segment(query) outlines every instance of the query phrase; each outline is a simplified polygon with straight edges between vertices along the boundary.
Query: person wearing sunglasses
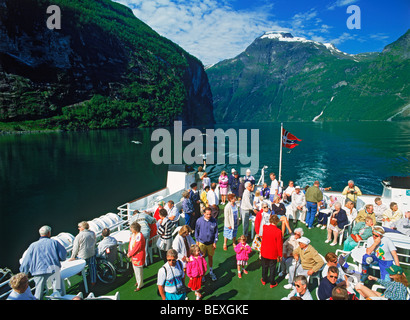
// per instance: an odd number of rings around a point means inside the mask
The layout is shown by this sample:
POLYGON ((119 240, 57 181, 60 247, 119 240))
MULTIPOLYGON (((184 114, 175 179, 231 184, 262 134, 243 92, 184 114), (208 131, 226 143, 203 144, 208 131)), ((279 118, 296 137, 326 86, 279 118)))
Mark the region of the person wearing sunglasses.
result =
POLYGON ((295 285, 294 289, 289 293, 289 295, 281 299, 282 300, 289 300, 293 297, 299 297, 303 300, 313 300, 313 299, 310 292, 307 287, 307 279, 304 275, 300 275, 295 277, 294 281, 295 285))
POLYGON ((390 280, 389 274, 386 270, 394 263, 396 266, 400 266, 399 259, 397 254, 397 250, 391 239, 384 237, 385 231, 383 227, 379 226, 375 226, 373 229, 373 234, 366 242, 367 245, 366 252, 363 256, 362 261, 362 271, 361 282, 364 282, 367 278, 368 274, 368 270, 371 264, 378 265, 380 269, 381 280, 390 280))
MULTIPOLYGON (((318 296, 319 300, 325 300, 329 299, 332 295, 332 290, 338 285, 336 284, 339 276, 339 271, 337 267, 332 266, 328 268, 327 276, 321 279, 320 284, 318 288, 318 296)), ((346 284, 342 282, 338 284, 340 286, 342 286, 346 284)))
POLYGON ((171 249, 166 252, 166 258, 167 262, 160 268, 158 272, 157 279, 158 293, 163 300, 186 300, 185 275, 181 261, 177 260, 178 259, 178 255, 177 250, 171 249))

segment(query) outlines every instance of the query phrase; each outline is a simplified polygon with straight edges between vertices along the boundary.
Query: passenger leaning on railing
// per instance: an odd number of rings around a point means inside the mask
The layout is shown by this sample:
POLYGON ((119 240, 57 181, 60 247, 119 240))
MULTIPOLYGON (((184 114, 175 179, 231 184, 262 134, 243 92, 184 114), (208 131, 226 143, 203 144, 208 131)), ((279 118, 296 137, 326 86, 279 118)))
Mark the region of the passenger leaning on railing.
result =
POLYGON ((96 236, 94 232, 89 229, 89 225, 87 221, 83 221, 78 224, 79 234, 75 238, 73 244, 72 255, 69 261, 73 261, 77 258, 84 259, 89 268, 90 274, 90 279, 91 287, 95 286, 97 276, 96 267, 96 236))

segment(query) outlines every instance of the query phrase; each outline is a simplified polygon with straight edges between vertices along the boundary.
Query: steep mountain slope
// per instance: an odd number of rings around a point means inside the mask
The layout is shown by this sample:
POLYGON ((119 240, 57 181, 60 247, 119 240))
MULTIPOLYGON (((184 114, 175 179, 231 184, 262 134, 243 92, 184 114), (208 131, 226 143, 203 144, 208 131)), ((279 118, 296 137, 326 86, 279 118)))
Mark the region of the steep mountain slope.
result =
POLYGON ((46 119, 40 122, 45 126, 69 129, 124 127, 169 125, 179 118, 189 125, 214 123, 212 100, 208 79, 201 62, 167 39, 160 36, 148 26, 135 17, 128 7, 106 0, 0 0, 0 96, 0 121, 16 121, 46 119), (49 5, 58 5, 61 10, 61 29, 48 29, 46 23, 50 15, 46 11, 49 5))
MULTIPOLYGON (((386 47, 382 53, 374 53, 350 55, 337 50, 333 45, 316 42, 293 36, 285 32, 268 32, 258 38, 242 53, 235 58, 222 61, 206 70, 210 81, 214 102, 214 113, 216 122, 258 121, 271 121, 354 120, 385 120, 396 114, 410 103, 410 85, 408 76, 410 72, 409 47, 409 31, 394 43, 386 47)), ((393 119, 403 119, 409 116, 407 110, 393 119)))

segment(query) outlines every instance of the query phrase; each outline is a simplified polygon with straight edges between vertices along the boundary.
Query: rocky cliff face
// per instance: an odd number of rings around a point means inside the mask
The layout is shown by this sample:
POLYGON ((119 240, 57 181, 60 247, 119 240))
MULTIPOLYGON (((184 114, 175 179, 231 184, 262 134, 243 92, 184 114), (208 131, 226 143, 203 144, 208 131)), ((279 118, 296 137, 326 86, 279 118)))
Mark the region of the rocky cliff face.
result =
MULTIPOLYGON (((389 46, 381 53, 374 53, 354 55, 345 54, 330 44, 325 44, 296 37, 288 33, 278 32, 269 32, 258 38, 242 53, 234 58, 223 61, 207 69, 214 100, 214 113, 217 122, 258 121, 285 121, 366 120, 386 120, 401 110, 410 102, 410 86, 407 79, 410 68, 410 62, 408 58, 408 47, 409 31, 395 43, 389 46)), ((401 113, 399 118, 404 119, 410 115, 401 113)))
POLYGON ((83 127, 88 127, 92 119, 83 114, 89 110, 97 108, 96 104, 104 100, 107 116, 99 114, 100 118, 92 123, 97 127, 110 117, 112 126, 138 126, 167 125, 178 119, 183 119, 187 125, 214 123, 212 97, 207 76, 201 62, 170 41, 160 36, 134 16, 129 8, 107 0, 72 1, 20 0, 0 0, 0 95, 0 121, 15 121, 48 118, 56 124, 65 125, 70 121, 76 121, 75 116, 81 114, 83 127), (61 10, 61 29, 48 30, 46 23, 49 16, 46 12, 49 5, 58 5, 61 10))

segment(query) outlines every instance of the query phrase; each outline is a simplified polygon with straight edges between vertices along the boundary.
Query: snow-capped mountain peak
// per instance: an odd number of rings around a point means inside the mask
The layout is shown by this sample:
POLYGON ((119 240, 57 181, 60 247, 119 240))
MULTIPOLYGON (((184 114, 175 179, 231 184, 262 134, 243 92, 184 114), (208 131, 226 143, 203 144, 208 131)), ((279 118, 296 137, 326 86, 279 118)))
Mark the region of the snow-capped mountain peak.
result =
POLYGON ((263 34, 260 38, 261 39, 266 39, 264 38, 275 40, 286 42, 295 42, 308 43, 312 43, 319 46, 325 46, 330 52, 349 55, 337 49, 333 44, 329 43, 322 43, 317 41, 309 40, 303 37, 294 37, 290 32, 286 31, 268 31, 263 34))

